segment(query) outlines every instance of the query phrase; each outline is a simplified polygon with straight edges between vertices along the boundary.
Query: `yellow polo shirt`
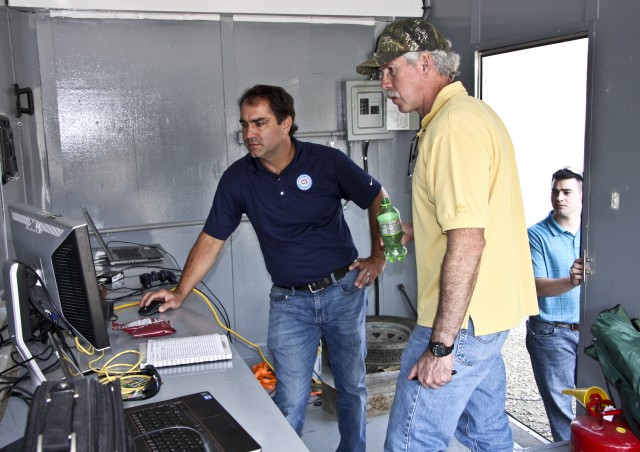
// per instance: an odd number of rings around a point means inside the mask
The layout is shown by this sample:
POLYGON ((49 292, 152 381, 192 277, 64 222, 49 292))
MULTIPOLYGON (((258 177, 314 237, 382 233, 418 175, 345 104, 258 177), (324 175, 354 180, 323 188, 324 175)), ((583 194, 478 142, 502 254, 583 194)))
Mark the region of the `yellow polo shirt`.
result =
POLYGON ((467 328, 469 315, 473 319, 476 336, 510 329, 520 324, 523 318, 538 313, 536 293, 520 186, 513 145, 504 124, 493 110, 483 102, 468 95, 461 82, 454 82, 440 91, 429 114, 423 118, 418 155, 412 183, 412 207, 418 278, 418 324, 432 328, 439 301, 441 267, 447 246, 447 230, 464 228, 483 228, 486 244, 482 255, 477 281, 462 328, 467 328))

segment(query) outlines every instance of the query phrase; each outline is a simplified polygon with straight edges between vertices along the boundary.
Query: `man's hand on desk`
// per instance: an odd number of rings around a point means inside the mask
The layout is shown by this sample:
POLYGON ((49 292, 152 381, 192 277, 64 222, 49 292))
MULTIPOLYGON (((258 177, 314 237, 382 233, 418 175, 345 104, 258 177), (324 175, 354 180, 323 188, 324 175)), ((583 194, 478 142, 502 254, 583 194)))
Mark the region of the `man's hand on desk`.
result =
POLYGON ((166 289, 161 289, 156 291, 152 291, 144 293, 140 301, 140 308, 144 307, 150 304, 154 300, 159 299, 165 302, 158 308, 158 312, 162 313, 170 309, 176 309, 180 307, 184 300, 184 297, 180 297, 175 292, 164 290, 166 289))

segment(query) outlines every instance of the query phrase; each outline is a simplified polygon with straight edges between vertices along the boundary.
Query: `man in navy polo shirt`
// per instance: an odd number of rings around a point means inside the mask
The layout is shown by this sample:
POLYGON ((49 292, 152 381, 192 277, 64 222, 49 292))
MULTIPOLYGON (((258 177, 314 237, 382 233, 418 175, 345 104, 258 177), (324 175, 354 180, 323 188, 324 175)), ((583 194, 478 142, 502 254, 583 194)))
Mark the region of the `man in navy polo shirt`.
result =
POLYGON ((190 252, 177 288, 174 292, 162 290, 144 295, 139 305, 144 306, 157 297, 165 300, 159 311, 178 308, 196 285, 213 266, 226 240, 240 223, 242 215, 246 214, 255 229, 268 271, 273 283, 270 294, 268 345, 273 355, 277 382, 275 402, 299 435, 302 430, 319 339, 323 335, 329 348, 332 369, 338 394, 338 420, 341 437, 338 451, 364 451, 366 415, 365 361, 366 349, 365 322, 367 302, 366 289, 385 268, 385 259, 377 227, 370 227, 372 256, 360 259, 343 214, 342 199, 350 200, 363 209, 368 209, 370 223, 374 226, 381 201, 387 194, 381 185, 339 150, 316 144, 298 141, 293 136, 296 130, 293 98, 281 87, 256 85, 245 92, 239 101, 242 133, 248 154, 231 165, 220 180, 206 224, 190 252))

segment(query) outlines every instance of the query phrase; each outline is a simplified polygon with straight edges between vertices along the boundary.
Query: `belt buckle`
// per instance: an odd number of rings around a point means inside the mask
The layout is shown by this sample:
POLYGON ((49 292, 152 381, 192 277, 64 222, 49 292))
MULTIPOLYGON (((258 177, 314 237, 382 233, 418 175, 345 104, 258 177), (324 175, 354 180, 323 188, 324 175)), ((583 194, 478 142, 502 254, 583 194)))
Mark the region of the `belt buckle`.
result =
POLYGON ((316 293, 324 289, 324 287, 321 287, 317 289, 313 289, 315 288, 317 283, 312 283, 307 285, 308 286, 311 293, 316 293))

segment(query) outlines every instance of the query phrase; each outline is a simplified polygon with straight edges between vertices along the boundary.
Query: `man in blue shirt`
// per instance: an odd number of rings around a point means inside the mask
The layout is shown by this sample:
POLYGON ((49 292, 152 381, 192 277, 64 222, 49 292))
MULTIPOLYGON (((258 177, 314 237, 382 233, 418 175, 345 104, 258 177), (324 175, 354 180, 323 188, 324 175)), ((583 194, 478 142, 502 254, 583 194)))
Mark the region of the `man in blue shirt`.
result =
POLYGON ((338 451, 364 451, 366 415, 365 361, 366 349, 365 321, 367 302, 366 289, 385 268, 385 258, 376 223, 376 214, 386 193, 380 184, 338 149, 299 141, 292 136, 296 130, 293 98, 281 87, 256 85, 245 92, 239 101, 242 136, 249 154, 235 162, 225 171, 218 185, 212 206, 204 228, 190 252, 177 288, 174 292, 162 290, 144 295, 139 305, 144 306, 156 298, 165 300, 159 311, 178 308, 196 285, 213 266, 225 242, 246 214, 255 229, 265 262, 273 283, 270 294, 268 345, 272 353, 277 384, 275 402, 297 433, 301 434, 320 337, 325 336, 338 395, 338 421, 341 438, 338 451), (360 258, 343 214, 342 199, 349 200, 369 212, 372 251, 370 257, 360 258))
POLYGON ((580 256, 582 193, 583 180, 581 171, 569 166, 554 173, 552 179, 551 201, 553 208, 548 217, 528 229, 529 239, 540 312, 537 316, 530 317, 527 326, 526 346, 529 352, 534 375, 549 421, 554 441, 570 440, 570 424, 574 417, 571 397, 563 394, 561 390, 575 387, 576 375, 576 361, 579 335, 580 299, 580 285, 583 280, 583 262, 580 256))

